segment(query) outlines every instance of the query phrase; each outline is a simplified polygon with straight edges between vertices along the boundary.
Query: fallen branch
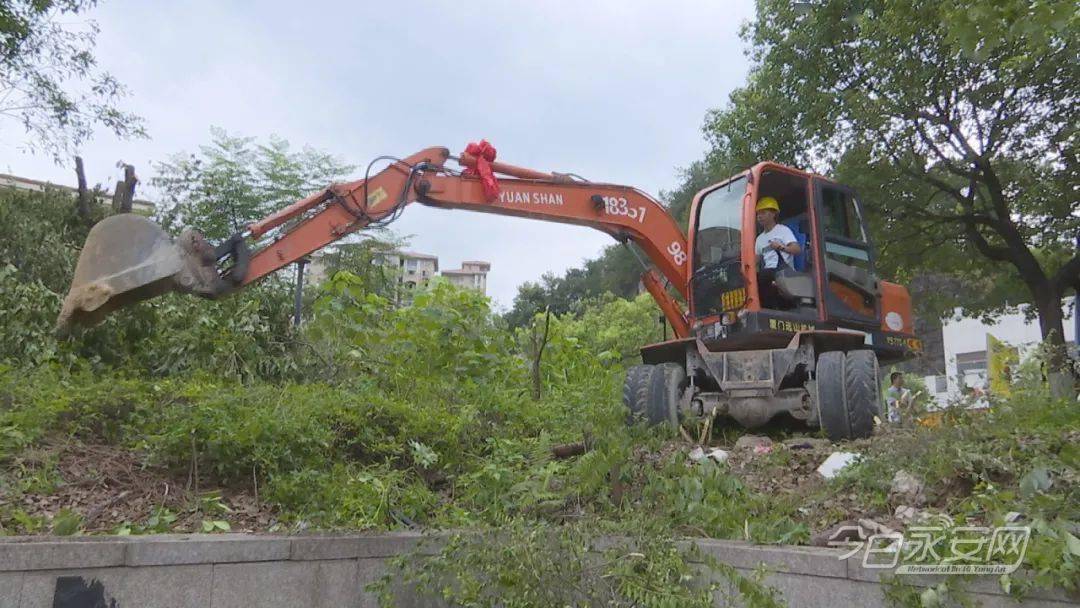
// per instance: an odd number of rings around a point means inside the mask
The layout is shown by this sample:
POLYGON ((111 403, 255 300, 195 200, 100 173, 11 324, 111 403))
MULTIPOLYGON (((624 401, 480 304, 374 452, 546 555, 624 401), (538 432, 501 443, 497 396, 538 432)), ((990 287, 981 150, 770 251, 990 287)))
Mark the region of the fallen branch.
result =
POLYGON ((584 442, 575 442, 572 443, 551 446, 551 451, 554 458, 559 459, 564 459, 584 454, 588 451, 588 448, 584 442))

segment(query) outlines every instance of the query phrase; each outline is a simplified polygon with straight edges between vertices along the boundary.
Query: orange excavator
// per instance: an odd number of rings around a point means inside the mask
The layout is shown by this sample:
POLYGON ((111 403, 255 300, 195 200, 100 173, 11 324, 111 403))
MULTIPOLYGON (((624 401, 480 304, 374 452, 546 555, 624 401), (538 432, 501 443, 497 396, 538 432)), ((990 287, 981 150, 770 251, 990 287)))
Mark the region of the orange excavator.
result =
POLYGON ((174 240, 150 220, 134 214, 112 215, 93 227, 84 246, 57 327, 95 324, 112 310, 174 290, 214 299, 230 294, 354 232, 392 222, 409 202, 587 226, 606 232, 620 242, 636 244, 652 263, 643 265, 642 285, 655 298, 674 334, 674 339, 641 348, 642 363, 627 370, 623 399, 631 415, 654 424, 679 424, 682 419, 724 415, 751 429, 778 417, 823 430, 834 440, 871 435, 880 403, 879 365, 909 358, 922 348, 914 334, 910 296, 904 287, 878 279, 860 200, 853 191, 826 178, 766 161, 697 193, 690 208, 689 239, 663 205, 634 187, 588 181, 570 174, 540 172, 495 161, 495 149, 483 141, 454 157, 447 148, 432 147, 402 159, 385 157, 388 167, 361 180, 330 186, 252 224, 223 243, 211 244, 190 228, 174 240), (760 274, 755 206, 766 197, 776 200, 776 221, 789 228, 799 245, 780 270, 760 274))

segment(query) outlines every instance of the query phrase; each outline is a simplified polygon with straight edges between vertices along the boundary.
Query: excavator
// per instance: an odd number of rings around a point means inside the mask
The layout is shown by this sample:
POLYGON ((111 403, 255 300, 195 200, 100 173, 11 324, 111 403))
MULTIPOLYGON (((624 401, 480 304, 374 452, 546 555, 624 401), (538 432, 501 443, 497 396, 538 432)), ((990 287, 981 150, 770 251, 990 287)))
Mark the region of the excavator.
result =
POLYGON ((693 419, 725 417, 749 429, 777 420, 822 431, 834 441, 870 436, 880 412, 879 365, 908 359, 922 350, 914 334, 910 293, 902 286, 879 279, 861 202, 853 190, 824 177, 766 161, 698 192, 691 203, 688 237, 662 204, 634 187, 589 181, 572 174, 536 171, 496 161, 494 147, 482 140, 455 157, 446 147, 431 147, 404 158, 380 157, 387 167, 372 174, 374 160, 361 180, 332 185, 253 223, 224 242, 213 244, 191 228, 174 239, 150 220, 137 214, 112 215, 91 228, 56 325, 63 331, 100 322, 110 311, 175 290, 213 299, 236 292, 358 230, 387 225, 410 203, 587 226, 605 232, 634 251, 643 267, 641 283, 656 301, 674 338, 640 348, 642 363, 628 369, 622 394, 630 419, 674 426, 693 419), (777 221, 788 227, 799 243, 798 254, 766 280, 758 267, 756 203, 765 196, 777 201, 777 221), (767 287, 775 297, 763 298, 767 287))

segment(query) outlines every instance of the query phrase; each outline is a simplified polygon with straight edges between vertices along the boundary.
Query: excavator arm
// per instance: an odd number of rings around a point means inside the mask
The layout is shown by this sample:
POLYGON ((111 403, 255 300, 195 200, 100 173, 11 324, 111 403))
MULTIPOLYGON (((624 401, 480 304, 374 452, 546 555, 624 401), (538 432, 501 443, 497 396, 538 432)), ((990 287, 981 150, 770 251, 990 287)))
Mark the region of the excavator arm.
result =
POLYGON ((161 230, 143 218, 114 216, 103 221, 91 232, 77 266, 74 281, 58 321, 60 327, 94 322, 116 308, 172 289, 216 298, 252 283, 356 231, 393 221, 405 206, 414 202, 441 208, 460 209, 586 226, 606 232, 621 242, 634 241, 656 266, 642 274, 643 285, 655 298, 677 337, 686 337, 690 332, 683 308, 665 288, 664 279, 685 299, 687 295, 688 249, 685 235, 661 204, 634 187, 590 182, 564 174, 538 172, 465 154, 453 157, 447 148, 431 147, 403 159, 392 159, 386 168, 361 180, 332 185, 266 217, 215 248, 194 231, 184 232, 170 250, 164 233, 150 235, 142 222, 161 230), (106 241, 110 248, 123 247, 124 240, 146 242, 122 252, 103 251, 97 241, 106 241), (496 191, 475 175, 483 168, 499 176, 496 191), (247 250, 247 240, 269 237, 270 241, 252 253, 247 250), (220 261, 231 258, 232 267, 221 271, 220 261), (466 173, 447 167, 448 161, 455 161, 466 173), (117 227, 100 226, 116 218, 117 227))

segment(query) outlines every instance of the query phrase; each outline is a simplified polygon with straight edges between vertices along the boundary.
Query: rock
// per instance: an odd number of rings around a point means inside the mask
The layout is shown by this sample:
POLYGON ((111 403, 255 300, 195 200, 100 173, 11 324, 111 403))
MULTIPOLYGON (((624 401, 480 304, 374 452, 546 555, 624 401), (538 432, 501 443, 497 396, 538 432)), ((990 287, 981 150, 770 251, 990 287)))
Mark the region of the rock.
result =
POLYGON ((814 546, 826 547, 849 542, 865 540, 867 536, 856 520, 847 520, 825 530, 815 534, 811 537, 810 544, 814 546))
POLYGON ((708 457, 718 463, 725 463, 729 457, 729 453, 726 451, 718 448, 714 449, 708 453, 708 457))
POLYGON ((691 461, 695 462, 699 462, 704 459, 706 455, 703 448, 700 446, 696 446, 691 451, 688 456, 691 461))
POLYGON ((888 527, 873 520, 866 518, 858 520, 858 524, 871 535, 876 534, 886 535, 887 534, 893 534, 895 531, 888 527))
POLYGON ((857 460, 860 455, 855 453, 845 452, 834 452, 817 468, 817 472, 827 479, 833 478, 842 470, 857 460))
POLYGON ((926 499, 924 485, 922 481, 908 472, 903 470, 898 470, 895 474, 890 488, 889 499, 893 504, 899 504, 919 506, 923 506, 927 503, 926 499))
POLYGON ((760 446, 767 446, 771 447, 773 445, 773 441, 767 437, 752 435, 745 435, 740 437, 736 442, 735 447, 736 450, 749 449, 754 449, 760 446))
POLYGON ((909 523, 917 519, 919 515, 918 510, 914 507, 903 505, 896 507, 894 514, 894 517, 904 523, 909 523))

